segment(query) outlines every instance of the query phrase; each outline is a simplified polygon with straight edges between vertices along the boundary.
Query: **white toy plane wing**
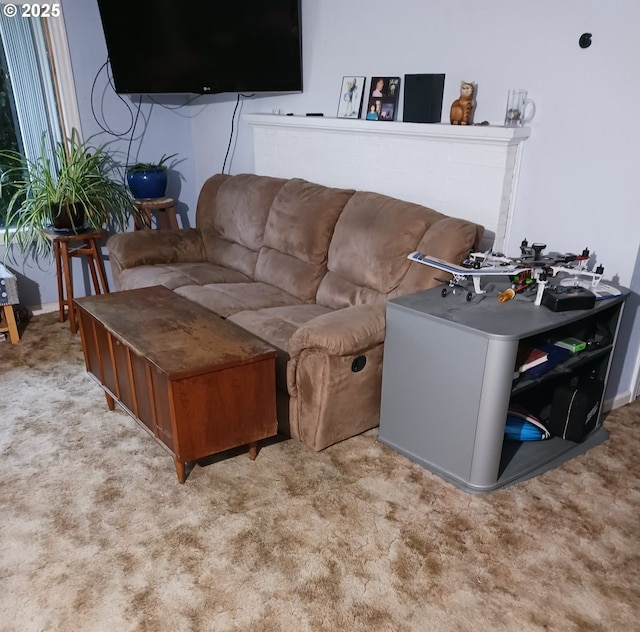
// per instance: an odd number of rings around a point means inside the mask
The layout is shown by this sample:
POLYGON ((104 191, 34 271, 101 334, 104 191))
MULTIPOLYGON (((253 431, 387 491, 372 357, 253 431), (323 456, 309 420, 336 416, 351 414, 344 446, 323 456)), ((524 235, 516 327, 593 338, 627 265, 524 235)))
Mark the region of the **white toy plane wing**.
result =
POLYGON ((495 266, 489 266, 478 268, 472 268, 450 263, 438 258, 423 254, 417 251, 408 254, 408 259, 427 265, 451 274, 455 276, 489 276, 504 275, 515 276, 523 271, 523 267, 507 266, 503 265, 495 266))

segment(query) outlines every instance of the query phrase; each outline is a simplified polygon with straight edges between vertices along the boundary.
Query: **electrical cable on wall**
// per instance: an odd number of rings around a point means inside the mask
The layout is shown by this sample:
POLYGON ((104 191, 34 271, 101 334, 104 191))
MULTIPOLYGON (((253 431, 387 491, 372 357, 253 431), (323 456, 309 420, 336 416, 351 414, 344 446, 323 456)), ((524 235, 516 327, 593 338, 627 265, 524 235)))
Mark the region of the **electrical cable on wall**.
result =
POLYGON ((242 93, 238 93, 235 106, 232 114, 231 125, 231 129, 227 148, 222 167, 221 173, 224 175, 227 161, 234 137, 235 123, 236 114, 239 106, 241 97, 244 98, 250 98, 256 95, 254 93, 247 95, 242 93))
POLYGON ((169 111, 177 111, 188 105, 189 105, 198 99, 204 96, 203 94, 197 94, 183 103, 176 106, 169 106, 162 103, 154 99, 150 94, 146 96, 155 104, 169 111))
MULTIPOLYGON (((135 131, 137 124, 138 119, 140 114, 141 108, 142 95, 139 95, 136 114, 131 130, 131 134, 129 138, 125 162, 125 166, 129 164, 129 160, 131 153, 131 148, 135 135, 135 131)), ((126 175, 122 176, 126 179, 126 175)), ((142 137, 140 141, 142 143, 142 137)), ((146 131, 146 125, 145 128, 146 131)))
MULTIPOLYGON (((131 104, 118 93, 115 87, 110 69, 110 61, 108 57, 97 71, 92 83, 90 98, 90 103, 93 119, 101 130, 113 138, 122 139, 128 138, 128 143, 125 164, 129 164, 133 142, 137 139, 135 135, 140 115, 145 121, 144 130, 140 133, 138 152, 139 152, 154 105, 158 106, 175 113, 204 95, 199 94, 190 98, 183 103, 176 106, 168 106, 159 102, 150 95, 138 95, 137 103, 131 104), (126 130, 120 132, 115 130, 108 124, 103 108, 107 85, 124 105, 129 113, 131 121, 126 130), (100 118, 95 105, 96 88, 99 77, 106 68, 107 83, 100 99, 100 118), (152 102, 146 114, 142 110, 142 101, 145 96, 152 102)), ((202 109, 196 115, 202 112, 202 109)))
MULTIPOLYGON (((128 135, 132 130, 134 126, 134 117, 132 109, 122 96, 116 93, 110 75, 107 70, 107 80, 116 95, 124 105, 131 117, 131 122, 128 128, 123 132, 117 132, 110 128, 103 116, 104 123, 99 120, 94 105, 94 98, 97 82, 100 75, 107 67, 109 63, 109 59, 107 59, 98 70, 93 80, 90 95, 90 104, 92 115, 94 120, 101 130, 111 136, 118 138, 122 138, 128 135)), ((104 91, 100 105, 101 112, 104 99, 104 91)))
MULTIPOLYGON (((94 121, 103 132, 115 138, 123 139, 128 138, 125 165, 129 163, 139 117, 142 115, 146 123, 148 123, 154 104, 166 110, 176 113, 193 102, 205 95, 198 94, 188 99, 182 104, 175 106, 168 106, 154 99, 151 95, 138 95, 137 103, 132 106, 116 91, 111 72, 109 68, 110 61, 108 57, 97 71, 92 83, 90 98, 91 110, 94 121), (121 132, 115 130, 108 124, 102 108, 104 101, 104 90, 100 104, 101 121, 94 105, 97 83, 101 73, 106 70, 107 76, 107 83, 117 97, 126 107, 130 115, 131 121, 127 129, 121 132), (152 102, 147 114, 142 114, 142 102, 143 96, 147 97, 152 102)), ((242 99, 254 97, 255 93, 250 94, 238 93, 235 106, 232 114, 230 135, 222 167, 221 173, 225 173, 236 130, 236 118, 242 99)), ((143 141, 147 124, 139 137, 140 144, 138 151, 143 141)), ((196 115, 200 114, 204 110, 204 106, 196 115)))

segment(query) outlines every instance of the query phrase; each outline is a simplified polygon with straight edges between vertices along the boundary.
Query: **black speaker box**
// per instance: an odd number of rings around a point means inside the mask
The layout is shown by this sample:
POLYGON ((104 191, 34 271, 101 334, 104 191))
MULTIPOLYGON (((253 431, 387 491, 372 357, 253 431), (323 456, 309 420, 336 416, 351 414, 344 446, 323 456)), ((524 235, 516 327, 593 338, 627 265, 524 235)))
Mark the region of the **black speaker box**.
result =
POLYGON ((404 76, 404 96, 403 121, 407 122, 430 123, 440 123, 442 115, 442 106, 445 76, 444 74, 410 74, 404 76))

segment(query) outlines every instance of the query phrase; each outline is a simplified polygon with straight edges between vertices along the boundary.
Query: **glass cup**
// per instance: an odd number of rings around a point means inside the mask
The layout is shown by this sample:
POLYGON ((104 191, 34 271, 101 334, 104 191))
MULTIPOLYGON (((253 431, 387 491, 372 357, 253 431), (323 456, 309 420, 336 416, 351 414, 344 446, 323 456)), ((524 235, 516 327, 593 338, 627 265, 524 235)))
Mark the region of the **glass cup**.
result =
POLYGON ((505 118, 504 127, 522 127, 533 119, 536 110, 534 102, 527 97, 527 91, 520 89, 513 89, 508 91, 508 97, 505 114, 505 118))

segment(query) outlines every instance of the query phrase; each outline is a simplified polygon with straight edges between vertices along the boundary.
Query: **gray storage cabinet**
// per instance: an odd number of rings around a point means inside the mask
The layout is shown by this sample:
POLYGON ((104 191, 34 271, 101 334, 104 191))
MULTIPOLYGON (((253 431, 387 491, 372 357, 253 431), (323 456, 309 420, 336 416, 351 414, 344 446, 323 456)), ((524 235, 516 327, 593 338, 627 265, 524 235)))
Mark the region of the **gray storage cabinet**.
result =
POLYGON ((463 294, 442 296, 440 287, 395 299, 388 303, 382 385, 381 418, 378 440, 465 490, 474 493, 488 492, 544 472, 606 440, 608 434, 601 424, 601 404, 596 427, 581 444, 554 437, 544 441, 524 442, 504 441, 504 432, 508 409, 511 404, 535 405, 541 412, 541 418, 548 413, 555 389, 570 382, 573 376, 596 375, 605 388, 626 291, 619 297, 598 301, 593 309, 554 313, 521 297, 501 304, 494 295, 474 298, 467 303, 463 294), (602 331, 609 332, 609 339, 603 344, 573 356, 540 378, 529 378, 526 373, 514 379, 517 350, 523 341, 533 344, 568 337, 586 338, 602 331))

